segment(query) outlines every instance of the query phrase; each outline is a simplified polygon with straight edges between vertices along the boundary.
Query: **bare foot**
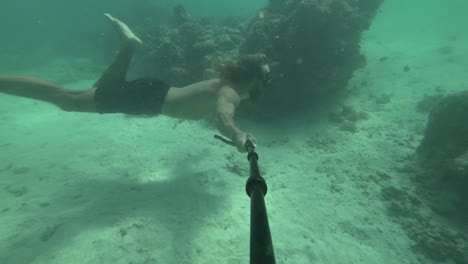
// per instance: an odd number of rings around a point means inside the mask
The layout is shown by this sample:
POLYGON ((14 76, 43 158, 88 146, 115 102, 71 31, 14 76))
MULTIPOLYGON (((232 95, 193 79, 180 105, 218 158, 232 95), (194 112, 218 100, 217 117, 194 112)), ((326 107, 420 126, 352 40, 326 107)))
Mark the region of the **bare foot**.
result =
POLYGON ((106 13, 103 15, 106 16, 113 25, 114 27, 117 31, 121 40, 122 44, 125 45, 136 46, 141 44, 142 42, 131 30, 126 24, 119 20, 113 17, 110 14, 106 13))

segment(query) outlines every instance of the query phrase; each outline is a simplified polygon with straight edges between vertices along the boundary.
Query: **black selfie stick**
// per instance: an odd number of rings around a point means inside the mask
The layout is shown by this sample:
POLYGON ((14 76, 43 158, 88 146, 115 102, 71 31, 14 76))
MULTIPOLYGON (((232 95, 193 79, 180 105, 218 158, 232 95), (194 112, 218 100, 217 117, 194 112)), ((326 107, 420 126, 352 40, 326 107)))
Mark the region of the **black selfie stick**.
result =
MULTIPOLYGON (((258 163, 258 155, 255 151, 255 146, 253 142, 248 139, 245 144, 245 148, 248 153, 247 157, 250 164, 250 176, 246 183, 246 190, 247 194, 251 199, 251 220, 250 243, 250 264, 275 264, 274 251, 270 231, 267 212, 264 197, 267 192, 267 185, 265 179, 260 174, 258 163)), ((219 136, 215 135, 216 138, 230 145, 236 145, 231 141, 227 140, 219 136)))

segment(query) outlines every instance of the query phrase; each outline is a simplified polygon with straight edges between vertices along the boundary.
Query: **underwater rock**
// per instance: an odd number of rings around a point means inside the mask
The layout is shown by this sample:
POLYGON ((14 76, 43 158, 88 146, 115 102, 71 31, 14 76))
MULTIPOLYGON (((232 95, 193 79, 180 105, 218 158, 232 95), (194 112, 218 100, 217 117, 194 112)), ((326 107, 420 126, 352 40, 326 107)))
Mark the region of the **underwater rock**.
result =
POLYGON ((417 112, 426 114, 430 112, 445 96, 445 94, 440 91, 436 93, 431 95, 424 95, 422 99, 419 100, 416 106, 416 108, 417 112))
POLYGON ((228 61, 242 53, 265 53, 271 61, 272 83, 259 102, 251 110, 260 107, 264 113, 276 114, 278 111, 299 110, 314 103, 336 95, 343 90, 355 71, 365 65, 365 58, 360 52, 361 33, 370 26, 372 19, 383 0, 361 0, 357 1, 335 0, 299 0, 277 1, 271 0, 267 6, 263 9, 248 23, 233 17, 227 18, 220 23, 209 23, 205 20, 192 19, 183 6, 177 6, 173 13, 176 21, 175 25, 154 27, 147 26, 139 30, 145 41, 143 45, 147 50, 143 52, 150 55, 143 58, 144 71, 157 73, 159 77, 179 86, 202 80, 206 69, 212 69, 219 62, 228 61), (171 79, 171 71, 173 67, 185 68, 191 78, 171 79))
POLYGON ((448 164, 448 168, 451 172, 460 177, 468 177, 468 151, 465 152, 465 153, 455 158, 449 160, 448 164))
POLYGON ((468 221, 468 115, 468 90, 445 96, 439 92, 434 96, 424 98, 424 109, 431 109, 424 137, 416 152, 417 164, 412 156, 402 159, 402 163, 408 162, 412 164, 410 168, 400 172, 405 174, 414 184, 406 184, 402 187, 388 186, 382 190, 382 194, 389 211, 389 213, 415 243, 411 247, 421 263, 468 263, 468 234, 466 229, 468 221))
POLYGON ((365 58, 360 51, 361 33, 368 28, 378 8, 383 0, 348 1, 342 0, 270 0, 268 6, 259 12, 257 16, 251 21, 245 42, 241 49, 241 53, 265 53, 277 66, 272 68, 272 84, 265 96, 263 107, 270 106, 271 110, 283 109, 297 110, 304 106, 310 105, 315 101, 323 100, 326 96, 333 96, 344 88, 354 72, 365 65, 365 58), (285 97, 285 89, 289 90, 285 97))
POLYGON ((186 12, 186 10, 183 5, 179 4, 173 8, 173 13, 177 24, 182 24, 188 22, 192 19, 190 15, 186 12))
POLYGON ((253 53, 264 52, 271 60, 273 82, 258 105, 268 112, 276 110, 296 110, 329 96, 333 96, 345 87, 355 70, 365 65, 365 58, 360 52, 361 33, 369 27, 372 19, 383 0, 364 0, 356 1, 334 0, 291 0, 285 1, 271 0, 265 9, 260 10, 257 16, 245 27, 242 21, 234 18, 228 18, 220 24, 192 19, 183 6, 179 5, 174 9, 175 25, 141 30, 148 35, 144 44, 148 51, 145 66, 174 85, 185 85, 191 82, 202 80, 205 70, 211 68, 218 62, 231 59, 241 53, 253 53), (171 69, 175 67, 186 69, 191 78, 172 80, 171 69), (289 90, 286 97, 284 92, 285 86, 289 90))
POLYGON ((468 90, 447 96, 439 101, 437 105, 431 110, 423 139, 416 152, 418 160, 418 164, 422 171, 417 179, 422 186, 421 193, 425 195, 428 203, 435 212, 455 223, 468 223, 468 217, 468 113, 468 90))
POLYGON ((468 90, 467 90, 446 97, 440 100, 430 113, 423 140, 418 148, 417 153, 419 158, 425 165, 445 171, 447 167, 447 161, 451 159, 456 159, 465 153, 468 149, 468 90))
POLYGON ((206 72, 211 71, 218 62, 231 59, 239 54, 239 47, 244 41, 244 37, 239 24, 232 23, 228 26, 224 24, 209 23, 205 20, 196 20, 191 17, 182 6, 177 6, 174 10, 174 15, 176 19, 176 25, 162 25, 151 28, 142 28, 139 30, 145 42, 143 43, 144 53, 150 55, 141 58, 143 70, 147 72, 157 73, 158 77, 167 81, 172 85, 179 86, 184 86, 194 82, 201 81, 207 76, 206 72))

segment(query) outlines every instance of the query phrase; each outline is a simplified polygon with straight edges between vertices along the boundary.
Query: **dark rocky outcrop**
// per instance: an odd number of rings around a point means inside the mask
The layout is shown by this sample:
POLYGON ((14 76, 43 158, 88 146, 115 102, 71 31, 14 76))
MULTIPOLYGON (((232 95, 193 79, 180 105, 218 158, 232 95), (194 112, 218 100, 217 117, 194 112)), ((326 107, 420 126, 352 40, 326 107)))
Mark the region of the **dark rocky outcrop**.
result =
POLYGON ((418 179, 427 189, 427 197, 431 202, 431 206, 440 213, 452 219, 463 222, 468 222, 468 90, 447 96, 439 101, 430 113, 423 140, 417 150, 418 164, 424 172, 418 179))
POLYGON ((181 5, 174 9, 175 24, 171 26, 166 25, 153 28, 142 28, 139 33, 145 40, 145 67, 174 85, 183 85, 208 78, 205 73, 212 70, 213 66, 221 61, 230 59, 242 53, 265 53, 271 60, 273 82, 259 103, 263 112, 273 113, 279 109, 283 112, 287 110, 296 111, 311 104, 315 100, 319 101, 327 97, 335 97, 339 91, 343 90, 355 71, 365 65, 365 59, 360 50, 361 35, 369 26, 378 8, 383 0, 362 0, 356 1, 334 0, 273 0, 249 22, 244 22, 233 19, 227 19, 222 23, 211 23, 209 18, 193 19, 181 5))
POLYGON ((365 65, 366 61, 360 50, 361 34, 369 27, 372 20, 383 0, 348 1, 342 0, 270 0, 269 5, 264 9, 251 21, 245 42, 241 49, 243 53, 265 53, 273 62, 273 83, 265 97, 263 107, 272 105, 271 109, 296 110, 309 105, 316 100, 322 100, 328 96, 335 96, 338 91, 344 89, 354 72, 365 65))

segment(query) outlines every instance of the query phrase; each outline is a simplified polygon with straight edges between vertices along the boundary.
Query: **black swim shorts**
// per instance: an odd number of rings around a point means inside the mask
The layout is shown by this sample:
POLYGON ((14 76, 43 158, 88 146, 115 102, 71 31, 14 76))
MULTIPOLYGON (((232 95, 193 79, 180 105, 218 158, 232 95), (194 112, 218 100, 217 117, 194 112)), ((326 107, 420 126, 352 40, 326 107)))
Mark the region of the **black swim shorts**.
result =
POLYGON ((164 102, 170 86, 161 80, 154 78, 141 78, 132 81, 126 82, 119 87, 98 87, 95 92, 94 98, 98 112, 102 114, 105 113, 121 113, 139 115, 156 115, 161 113, 164 102))

